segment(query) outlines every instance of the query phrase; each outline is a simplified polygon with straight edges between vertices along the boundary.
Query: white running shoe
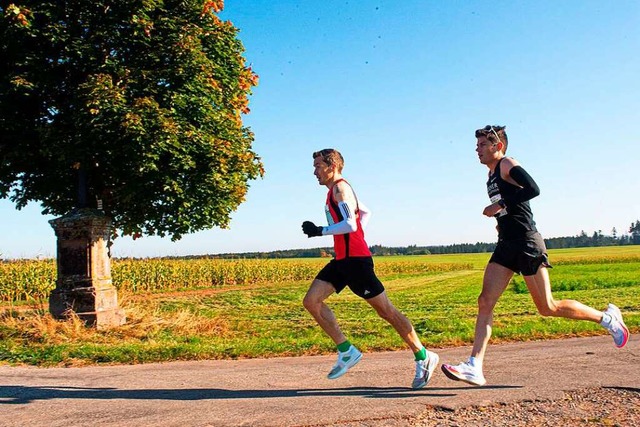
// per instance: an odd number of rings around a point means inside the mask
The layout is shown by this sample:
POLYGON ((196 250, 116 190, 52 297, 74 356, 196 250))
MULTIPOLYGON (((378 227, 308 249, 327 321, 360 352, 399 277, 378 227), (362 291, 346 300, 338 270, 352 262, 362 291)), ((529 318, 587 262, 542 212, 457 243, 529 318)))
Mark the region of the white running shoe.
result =
POLYGON ((414 379, 412 383, 412 389, 418 389, 422 388, 427 385, 431 378, 433 373, 439 362, 439 356, 433 352, 427 351, 427 360, 420 360, 416 361, 416 371, 414 379))
POLYGON ((629 337, 629 331, 623 321, 621 313, 618 307, 613 304, 609 304, 605 312, 611 316, 611 321, 607 329, 613 337, 615 346, 618 348, 624 347, 628 341, 629 337))
POLYGON ((362 356, 362 354, 355 346, 351 345, 349 349, 345 352, 338 352, 338 356, 337 361, 329 373, 328 376, 329 379, 336 379, 340 377, 346 373, 348 369, 349 369, 359 362, 362 356))
POLYGON ((483 375, 482 370, 473 366, 468 362, 464 362, 457 365, 442 364, 441 368, 444 374, 449 378, 456 381, 462 381, 472 385, 482 386, 482 385, 486 384, 486 380, 483 375))

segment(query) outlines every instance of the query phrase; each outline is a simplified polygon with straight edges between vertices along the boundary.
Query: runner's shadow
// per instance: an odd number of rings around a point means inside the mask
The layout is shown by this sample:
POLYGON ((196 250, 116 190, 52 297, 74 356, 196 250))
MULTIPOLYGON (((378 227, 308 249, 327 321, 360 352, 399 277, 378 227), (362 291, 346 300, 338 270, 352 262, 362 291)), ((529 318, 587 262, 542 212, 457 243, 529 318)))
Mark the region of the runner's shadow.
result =
POLYGON ((467 385, 462 386, 448 387, 430 387, 429 390, 434 391, 448 391, 461 390, 465 391, 474 390, 484 390, 515 389, 520 389, 524 386, 514 385, 487 385, 481 386, 467 385))
MULTIPOLYGON (((112 388, 69 387, 65 386, 0 386, 0 404, 25 404, 40 400, 61 399, 105 399, 158 400, 182 400, 186 401, 199 400, 254 399, 273 398, 322 397, 358 396, 365 398, 404 398, 427 397, 452 397, 456 395, 451 393, 434 393, 437 389, 414 390, 402 387, 361 387, 322 389, 291 389, 269 390, 234 390, 205 388, 201 389, 144 389, 132 390, 112 388)), ((438 389, 445 392, 449 389, 438 389)))

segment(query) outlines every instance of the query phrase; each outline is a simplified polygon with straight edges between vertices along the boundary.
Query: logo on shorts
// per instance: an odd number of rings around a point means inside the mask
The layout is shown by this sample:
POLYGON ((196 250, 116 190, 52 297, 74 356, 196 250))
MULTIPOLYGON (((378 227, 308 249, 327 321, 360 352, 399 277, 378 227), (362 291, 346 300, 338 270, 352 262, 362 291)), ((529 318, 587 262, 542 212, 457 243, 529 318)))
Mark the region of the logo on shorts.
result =
POLYGON ((364 291, 364 295, 367 295, 371 293, 368 289, 364 291))

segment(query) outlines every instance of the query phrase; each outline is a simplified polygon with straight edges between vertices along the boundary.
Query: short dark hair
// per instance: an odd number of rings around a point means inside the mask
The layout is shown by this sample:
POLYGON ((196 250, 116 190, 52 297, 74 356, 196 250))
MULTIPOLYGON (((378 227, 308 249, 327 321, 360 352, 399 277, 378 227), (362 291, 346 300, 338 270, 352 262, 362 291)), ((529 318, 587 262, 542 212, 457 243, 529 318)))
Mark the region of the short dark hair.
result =
POLYGON ((508 138, 505 130, 507 126, 488 125, 483 128, 475 130, 475 134, 476 138, 480 137, 484 137, 493 143, 503 142, 504 146, 504 152, 506 152, 508 145, 508 138))
POLYGON ((344 165, 344 160, 341 154, 337 150, 333 149, 324 149, 313 153, 313 158, 314 160, 319 157, 321 157, 322 161, 329 166, 337 165, 338 172, 342 172, 344 165))

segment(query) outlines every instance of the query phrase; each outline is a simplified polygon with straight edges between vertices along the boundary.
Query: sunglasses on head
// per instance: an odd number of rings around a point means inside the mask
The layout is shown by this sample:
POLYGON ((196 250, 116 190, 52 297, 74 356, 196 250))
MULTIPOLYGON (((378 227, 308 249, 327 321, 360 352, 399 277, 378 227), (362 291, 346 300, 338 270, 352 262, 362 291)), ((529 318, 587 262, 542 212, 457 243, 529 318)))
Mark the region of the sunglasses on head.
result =
POLYGON ((495 130, 492 125, 488 125, 481 129, 477 130, 476 133, 476 137, 484 136, 486 137, 488 133, 492 132, 495 136, 497 140, 496 143, 500 142, 500 138, 496 131, 495 130))

